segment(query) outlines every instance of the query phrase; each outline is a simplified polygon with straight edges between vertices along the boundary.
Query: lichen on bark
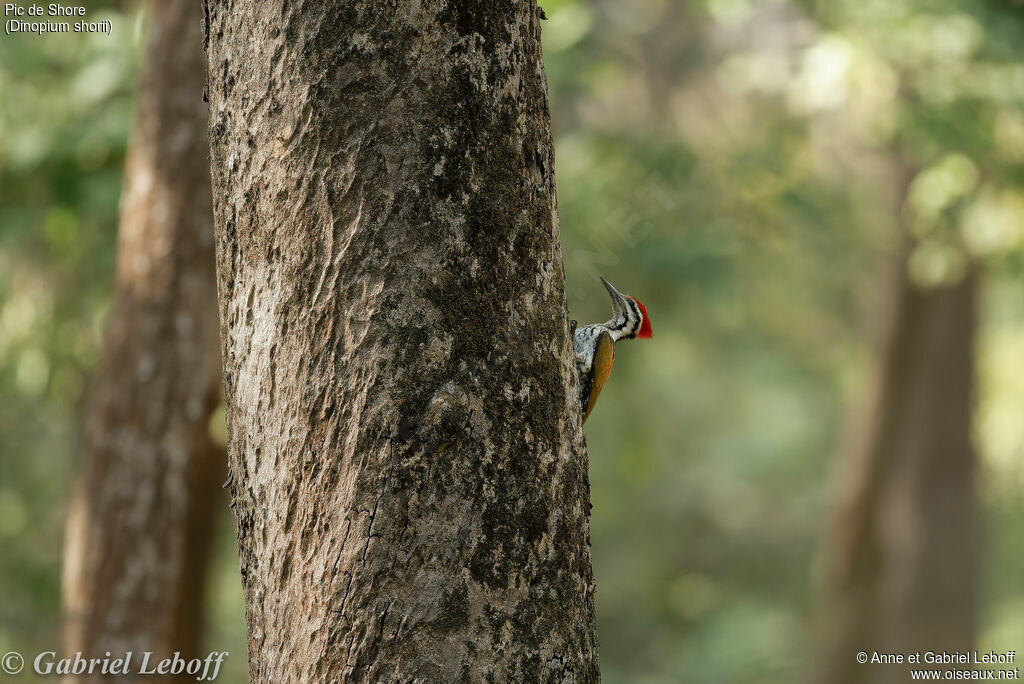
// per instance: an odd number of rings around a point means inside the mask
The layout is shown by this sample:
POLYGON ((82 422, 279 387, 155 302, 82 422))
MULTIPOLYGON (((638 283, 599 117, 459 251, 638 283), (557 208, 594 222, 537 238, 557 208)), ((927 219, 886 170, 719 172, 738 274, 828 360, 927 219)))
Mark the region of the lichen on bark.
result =
POLYGON ((246 4, 207 1, 211 146, 232 486, 248 612, 251 675, 254 681, 597 681, 598 675, 589 544, 587 462, 570 351, 553 179, 553 154, 539 37, 539 14, 535 2, 271 2, 246 4))

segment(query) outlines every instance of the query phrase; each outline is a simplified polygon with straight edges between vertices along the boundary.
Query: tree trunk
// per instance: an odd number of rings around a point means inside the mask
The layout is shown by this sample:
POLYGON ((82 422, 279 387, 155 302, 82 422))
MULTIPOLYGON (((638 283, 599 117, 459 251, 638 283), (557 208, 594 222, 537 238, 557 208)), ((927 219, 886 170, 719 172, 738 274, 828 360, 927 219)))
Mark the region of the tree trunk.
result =
POLYGON ((971 399, 974 382, 973 338, 976 277, 972 270, 956 284, 929 290, 917 289, 909 280, 904 258, 898 264, 893 310, 868 424, 844 467, 840 502, 826 542, 828 584, 822 607, 823 645, 816 681, 829 684, 908 682, 907 666, 857 664, 857 652, 914 653, 967 650, 974 644, 975 586, 978 541, 974 488, 975 455, 970 440, 971 399))
POLYGON ((596 681, 598 677, 589 540, 589 484, 575 373, 571 360, 554 192, 552 146, 540 47, 538 10, 533 0, 512 2, 392 3, 385 8, 373 0, 321 4, 278 0, 246 4, 208 1, 213 178, 233 502, 248 615, 252 681, 596 681))
POLYGON ((205 75, 200 2, 161 2, 154 0, 135 131, 128 155, 120 224, 116 285, 101 367, 90 391, 83 436, 83 473, 72 499, 67 525, 64 574, 65 650, 101 656, 108 650, 116 657, 128 650, 196 654, 199 644, 204 572, 224 457, 208 436, 208 422, 217 402, 220 378, 211 197, 206 134, 207 108, 202 98, 205 75))

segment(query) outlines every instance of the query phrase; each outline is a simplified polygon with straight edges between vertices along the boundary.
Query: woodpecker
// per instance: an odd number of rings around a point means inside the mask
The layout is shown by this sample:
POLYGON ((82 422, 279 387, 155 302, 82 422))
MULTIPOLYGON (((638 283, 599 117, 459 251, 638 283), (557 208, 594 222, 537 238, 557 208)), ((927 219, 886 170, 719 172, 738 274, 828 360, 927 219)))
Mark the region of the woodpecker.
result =
POLYGON ((612 369, 615 343, 621 339, 652 338, 651 324, 645 305, 634 297, 619 293, 604 277, 600 278, 612 300, 613 316, 608 322, 588 325, 576 330, 576 322, 572 321, 577 368, 580 376, 582 409, 586 422, 612 369))

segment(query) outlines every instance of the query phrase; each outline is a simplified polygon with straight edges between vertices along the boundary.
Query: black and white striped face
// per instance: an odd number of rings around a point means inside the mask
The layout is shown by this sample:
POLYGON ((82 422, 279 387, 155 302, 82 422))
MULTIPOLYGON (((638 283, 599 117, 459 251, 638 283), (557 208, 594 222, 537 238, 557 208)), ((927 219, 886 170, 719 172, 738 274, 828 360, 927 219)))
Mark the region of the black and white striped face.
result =
POLYGON ((620 294, 607 280, 602 277, 602 281, 609 293, 613 306, 613 317, 605 325, 614 340, 635 338, 641 328, 643 321, 643 315, 636 301, 633 298, 620 294))
MULTIPOLYGON (((597 342, 602 334, 608 333, 613 343, 621 339, 631 339, 644 335, 644 323, 645 309, 635 298, 619 293, 603 276, 601 279, 609 293, 613 307, 613 317, 605 323, 590 324, 576 329, 574 337, 574 344, 577 361, 581 371, 588 369, 594 355, 597 342)), ((649 327, 645 336, 650 337, 649 327)))

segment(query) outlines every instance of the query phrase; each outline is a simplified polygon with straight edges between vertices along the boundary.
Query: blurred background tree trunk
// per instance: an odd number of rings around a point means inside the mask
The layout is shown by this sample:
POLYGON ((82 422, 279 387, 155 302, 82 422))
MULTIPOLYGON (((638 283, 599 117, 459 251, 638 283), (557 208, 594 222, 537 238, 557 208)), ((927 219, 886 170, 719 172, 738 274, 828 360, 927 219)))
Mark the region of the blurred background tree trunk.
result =
POLYGON ((970 432, 973 387, 976 278, 973 268, 952 284, 931 288, 917 287, 909 276, 906 253, 897 257, 889 293, 885 339, 866 424, 859 429, 840 469, 839 498, 831 527, 825 537, 826 589, 820 614, 822 644, 815 681, 825 684, 908 682, 906 666, 858 664, 857 652, 911 653, 917 651, 965 651, 973 646, 976 602, 975 589, 979 547, 974 481, 976 460, 970 432))
POLYGON ((210 441, 209 422, 217 404, 220 379, 211 198, 206 131, 207 108, 202 98, 206 68, 202 47, 202 7, 200 1, 154 2, 150 4, 148 46, 140 87, 137 119, 125 169, 114 302, 107 329, 104 357, 87 398, 83 440, 83 472, 73 495, 66 527, 63 592, 65 651, 102 656, 105 650, 121 655, 127 650, 195 654, 199 647, 206 562, 224 462, 223 450, 210 441))
POLYGON ((553 156, 537 7, 533 0, 504 3, 397 3, 384 12, 374 0, 321 4, 284 0, 241 4, 212 0, 208 2, 212 156, 232 491, 248 615, 251 681, 596 681, 598 677, 589 540, 587 463, 569 339, 554 189, 553 156))

